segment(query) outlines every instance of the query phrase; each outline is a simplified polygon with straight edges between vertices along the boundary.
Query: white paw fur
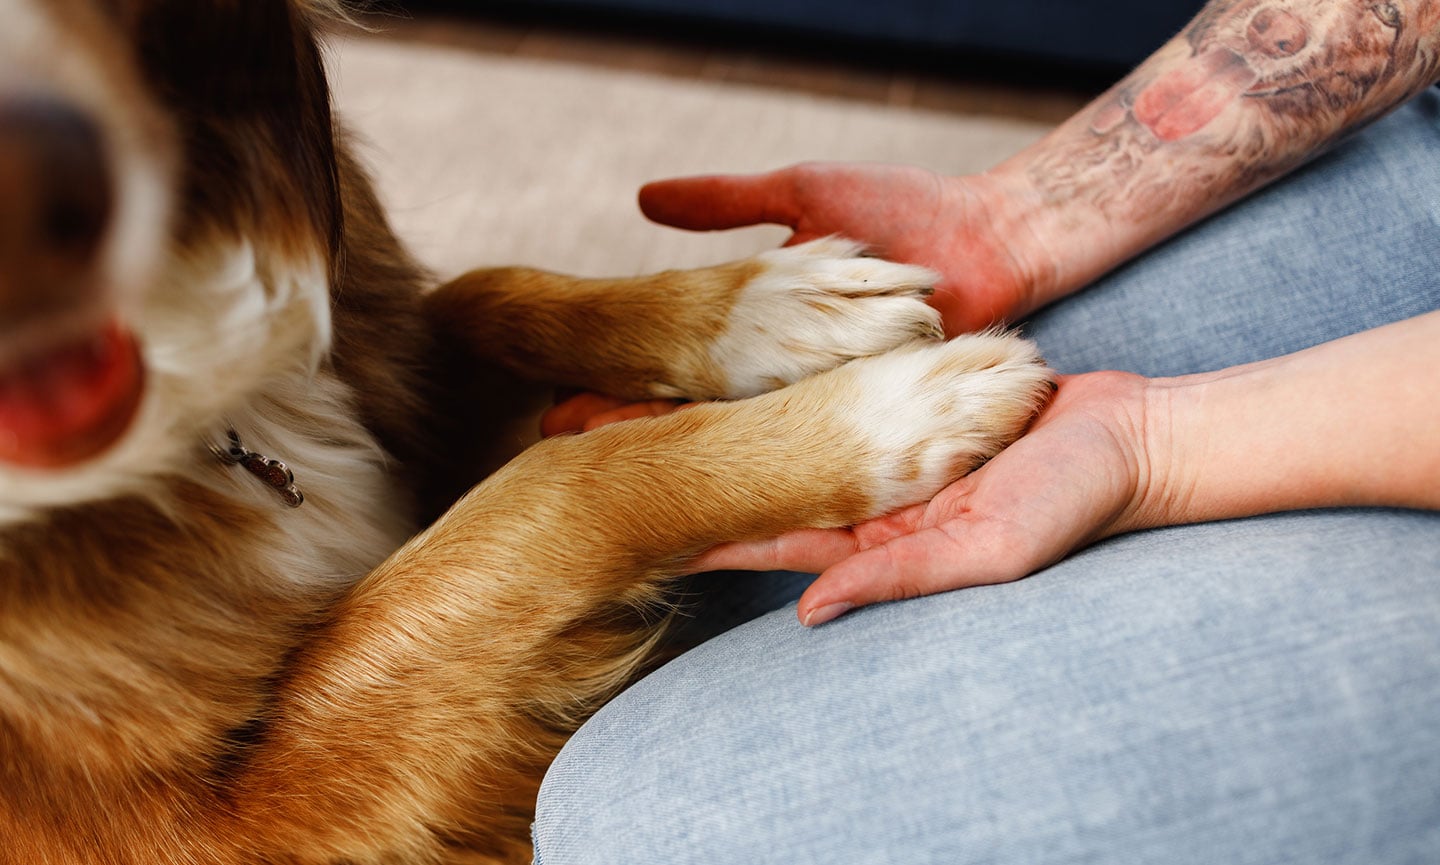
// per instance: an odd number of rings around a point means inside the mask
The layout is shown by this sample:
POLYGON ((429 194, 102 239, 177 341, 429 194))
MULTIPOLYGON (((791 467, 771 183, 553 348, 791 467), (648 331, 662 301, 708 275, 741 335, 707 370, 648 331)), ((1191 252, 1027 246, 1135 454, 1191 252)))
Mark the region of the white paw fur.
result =
POLYGON ((939 276, 926 268, 859 256, 861 244, 833 237, 763 253, 755 260, 765 268, 745 285, 731 312, 727 328, 710 347, 710 360, 725 376, 728 398, 746 397, 773 390, 855 359, 880 354, 918 339, 938 340, 943 336, 938 313, 924 302, 939 276))
POLYGON ((971 471, 1020 436, 1052 392, 1053 374, 1043 363, 1034 344, 1013 335, 993 332, 958 337, 941 344, 918 343, 883 356, 857 361, 837 371, 836 376, 846 382, 838 413, 866 446, 861 476, 870 476, 870 493, 877 516, 907 505, 928 500, 948 484, 971 471))

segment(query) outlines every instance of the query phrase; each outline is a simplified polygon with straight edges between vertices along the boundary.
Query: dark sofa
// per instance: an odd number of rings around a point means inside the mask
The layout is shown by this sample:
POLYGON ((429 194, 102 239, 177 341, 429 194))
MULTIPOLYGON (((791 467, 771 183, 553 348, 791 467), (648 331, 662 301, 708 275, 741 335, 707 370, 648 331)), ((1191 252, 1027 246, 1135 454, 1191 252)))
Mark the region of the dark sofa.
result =
POLYGON ((1180 29, 1203 4, 1201 0, 501 0, 496 6, 580 12, 592 16, 612 14, 692 26, 725 28, 730 32, 754 28, 767 35, 808 35, 855 44, 868 42, 892 51, 917 50, 934 57, 947 52, 976 52, 1111 70, 1134 65, 1180 29))

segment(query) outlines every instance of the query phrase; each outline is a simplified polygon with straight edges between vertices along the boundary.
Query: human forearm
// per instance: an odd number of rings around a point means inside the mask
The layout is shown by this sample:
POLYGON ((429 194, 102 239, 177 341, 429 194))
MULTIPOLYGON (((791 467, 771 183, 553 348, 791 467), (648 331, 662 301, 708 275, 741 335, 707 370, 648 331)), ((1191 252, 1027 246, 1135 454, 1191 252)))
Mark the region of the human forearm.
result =
POLYGON ((1440 311, 1312 348, 1289 356, 1218 372, 1156 381, 1149 388, 1146 416, 1148 464, 1143 472, 1135 525, 1185 523, 1303 508, 1365 505, 1440 508, 1440 401, 1434 393, 1434 370, 1440 366, 1440 311))
POLYGON ((1038 307, 1078 288, 1155 243, 1299 165, 1347 133, 1380 116, 1440 78, 1440 0, 1388 3, 1344 2, 1261 5, 1250 0, 1213 0, 1189 27, 1122 82, 1041 141, 987 174, 1011 202, 1004 215, 1032 285, 1028 308, 1038 307))

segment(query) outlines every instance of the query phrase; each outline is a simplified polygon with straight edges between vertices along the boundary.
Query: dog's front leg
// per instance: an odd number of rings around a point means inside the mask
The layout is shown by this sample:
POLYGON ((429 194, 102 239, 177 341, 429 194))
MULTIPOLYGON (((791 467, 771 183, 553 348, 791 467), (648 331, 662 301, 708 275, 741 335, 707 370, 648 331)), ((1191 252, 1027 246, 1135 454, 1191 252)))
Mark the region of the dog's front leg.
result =
POLYGON ((1028 342, 987 335, 912 347, 852 364, 756 399, 698 406, 692 410, 545 441, 480 485, 364 581, 335 612, 326 630, 296 656, 260 743, 234 779, 231 830, 265 861, 528 861, 527 828, 540 776, 570 730, 629 677, 654 640, 669 581, 690 558, 721 541, 766 536, 795 528, 847 525, 926 498, 1018 435, 1047 393, 1048 376, 1028 342))
POLYGON ((522 268, 479 270, 462 276, 425 298, 430 324, 446 341, 532 381, 585 388, 625 398, 683 397, 693 399, 745 397, 775 389, 854 358, 878 354, 918 338, 940 337, 939 315, 924 303, 937 276, 924 268, 859 257, 859 245, 833 237, 768 252, 732 264, 625 279, 583 279, 522 268))

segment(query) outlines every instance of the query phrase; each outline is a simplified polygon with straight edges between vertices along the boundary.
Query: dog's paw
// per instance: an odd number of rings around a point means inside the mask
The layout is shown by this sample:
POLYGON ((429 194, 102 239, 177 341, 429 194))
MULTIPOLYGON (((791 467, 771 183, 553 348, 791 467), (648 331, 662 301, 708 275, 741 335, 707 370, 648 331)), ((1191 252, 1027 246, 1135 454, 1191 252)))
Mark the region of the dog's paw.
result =
POLYGON ((939 314, 924 302, 939 276, 926 268, 860 256, 861 244, 833 237, 766 252, 752 260, 757 272, 746 282, 731 309, 726 328, 710 346, 710 361, 724 378, 728 397, 745 397, 773 390, 855 359, 880 354, 915 340, 937 340, 943 337, 939 314))
POLYGON ((847 398, 840 418, 852 424, 862 445, 862 472, 870 476, 874 516, 929 499, 946 486, 971 471, 1019 437, 1053 392, 1053 374, 1043 363, 1034 344, 1017 336, 995 332, 958 337, 941 344, 918 344, 882 356, 858 361, 836 372, 847 398))

